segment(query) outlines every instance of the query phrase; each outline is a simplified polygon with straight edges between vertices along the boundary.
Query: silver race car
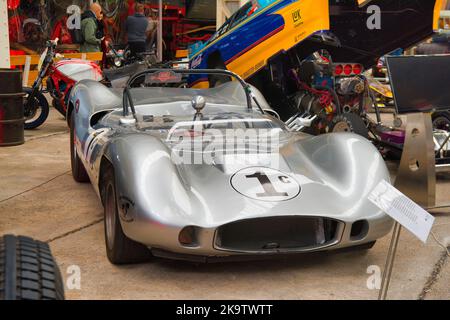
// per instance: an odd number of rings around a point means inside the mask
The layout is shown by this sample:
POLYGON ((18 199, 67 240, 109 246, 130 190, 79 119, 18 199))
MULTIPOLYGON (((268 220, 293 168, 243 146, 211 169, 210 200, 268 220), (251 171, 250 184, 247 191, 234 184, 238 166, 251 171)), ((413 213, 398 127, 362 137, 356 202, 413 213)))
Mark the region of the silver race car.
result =
POLYGON ((154 256, 204 262, 218 260, 244 259, 354 247, 367 249, 392 229, 393 221, 368 200, 368 196, 382 180, 390 181, 389 173, 379 152, 368 140, 354 134, 340 133, 315 137, 292 130, 279 120, 259 91, 231 72, 219 70, 147 70, 132 77, 124 90, 110 89, 98 82, 87 80, 79 82, 71 93, 68 117, 70 122, 72 169, 75 180, 79 182, 91 182, 104 206, 106 247, 109 260, 115 264, 136 263, 154 256), (191 89, 179 84, 193 74, 197 74, 234 79, 211 89, 191 89))

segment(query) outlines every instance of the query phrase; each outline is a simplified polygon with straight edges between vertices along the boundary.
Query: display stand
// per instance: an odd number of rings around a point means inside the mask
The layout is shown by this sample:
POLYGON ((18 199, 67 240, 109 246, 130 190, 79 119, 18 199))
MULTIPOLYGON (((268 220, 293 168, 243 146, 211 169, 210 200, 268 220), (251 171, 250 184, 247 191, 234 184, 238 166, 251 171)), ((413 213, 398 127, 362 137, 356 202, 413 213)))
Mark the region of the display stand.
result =
POLYGON ((430 113, 416 113, 407 115, 406 139, 402 156, 399 171, 394 186, 411 199, 424 208, 430 208, 436 206, 436 171, 435 146, 433 138, 433 127, 430 113))
MULTIPOLYGON (((406 140, 402 156, 399 171, 395 183, 395 187, 422 207, 427 208, 435 207, 436 201, 436 179, 435 156, 432 121, 430 113, 416 113, 407 115, 406 140)), ((387 257, 379 296, 379 300, 386 300, 388 291, 402 226, 396 221, 387 257)))

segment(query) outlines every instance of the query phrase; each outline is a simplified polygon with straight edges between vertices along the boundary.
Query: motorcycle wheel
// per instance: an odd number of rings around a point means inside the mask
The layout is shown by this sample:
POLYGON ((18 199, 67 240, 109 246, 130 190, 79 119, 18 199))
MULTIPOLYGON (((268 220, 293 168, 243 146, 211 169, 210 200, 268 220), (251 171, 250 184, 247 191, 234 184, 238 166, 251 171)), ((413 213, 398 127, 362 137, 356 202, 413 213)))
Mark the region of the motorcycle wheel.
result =
POLYGON ((437 113, 433 114, 432 121, 433 119, 433 128, 436 130, 441 130, 450 131, 450 113, 448 112, 440 112, 442 113, 437 113))
POLYGON ((25 111, 24 109, 25 124, 24 126, 26 130, 30 130, 35 129, 39 127, 47 120, 49 113, 49 105, 45 97, 42 93, 38 93, 35 98, 34 105, 37 107, 32 110, 27 110, 27 105, 29 105, 28 101, 28 97, 32 90, 31 88, 24 88, 25 95, 24 99, 24 103, 25 111))

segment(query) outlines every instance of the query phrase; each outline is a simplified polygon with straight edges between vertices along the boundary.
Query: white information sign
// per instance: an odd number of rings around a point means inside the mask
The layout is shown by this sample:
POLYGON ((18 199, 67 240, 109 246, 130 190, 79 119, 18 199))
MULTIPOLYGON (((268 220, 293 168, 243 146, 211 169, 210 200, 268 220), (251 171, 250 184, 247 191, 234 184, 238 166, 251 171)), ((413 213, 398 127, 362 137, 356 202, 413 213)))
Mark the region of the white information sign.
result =
POLYGON ((426 243, 427 240, 433 226, 435 218, 421 207, 403 194, 386 181, 382 181, 373 191, 369 196, 369 200, 386 213, 411 232, 423 242, 426 243))

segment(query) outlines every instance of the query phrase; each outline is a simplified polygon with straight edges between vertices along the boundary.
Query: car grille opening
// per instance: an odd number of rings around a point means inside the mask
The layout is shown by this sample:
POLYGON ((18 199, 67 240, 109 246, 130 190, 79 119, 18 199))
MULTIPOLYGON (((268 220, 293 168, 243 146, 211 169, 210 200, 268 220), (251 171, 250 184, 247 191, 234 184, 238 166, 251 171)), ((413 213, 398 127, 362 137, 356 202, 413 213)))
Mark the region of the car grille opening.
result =
POLYGON ((329 245, 335 243, 338 238, 338 230, 339 222, 334 220, 317 217, 276 217, 272 218, 250 219, 232 223, 222 226, 217 229, 215 244, 218 249, 248 252, 274 251, 283 250, 308 250, 329 245))

